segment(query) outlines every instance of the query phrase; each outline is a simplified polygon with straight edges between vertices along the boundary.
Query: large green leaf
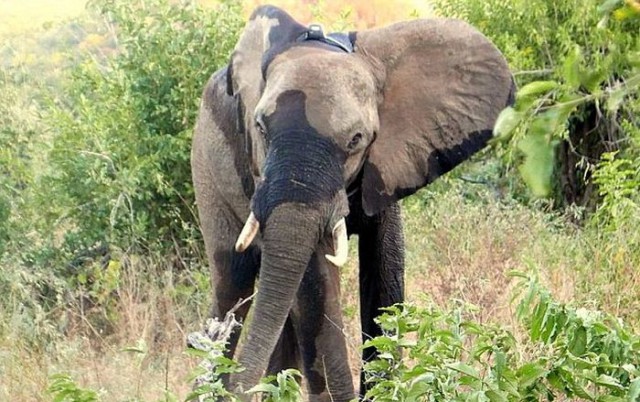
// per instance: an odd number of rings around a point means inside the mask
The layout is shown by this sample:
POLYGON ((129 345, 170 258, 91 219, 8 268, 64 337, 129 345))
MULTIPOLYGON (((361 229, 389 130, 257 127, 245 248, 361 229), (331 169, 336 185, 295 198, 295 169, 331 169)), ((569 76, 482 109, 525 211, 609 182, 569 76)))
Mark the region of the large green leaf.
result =
POLYGON ((519 112, 511 107, 507 107, 500 113, 496 121, 494 128, 494 133, 498 140, 503 141, 508 141, 513 135, 514 130, 519 124, 522 120, 525 115, 523 112, 519 112))
POLYGON ((572 51, 568 53, 564 61, 562 69, 562 75, 567 85, 572 88, 576 89, 580 86, 581 82, 581 65, 583 58, 582 51, 580 47, 576 46, 572 51))
POLYGON ((528 363, 524 365, 517 371, 517 375, 519 379, 519 384, 521 388, 526 388, 533 385, 537 380, 546 375, 547 369, 543 367, 538 363, 534 362, 535 363, 528 363))
POLYGON ((550 141, 546 135, 540 135, 540 133, 532 133, 522 139, 518 145, 519 150, 523 153, 525 157, 524 162, 519 166, 519 171, 523 179, 535 196, 543 198, 549 196, 551 189, 551 182, 554 170, 555 148, 557 141, 550 141))
POLYGON ((547 93, 552 90, 558 87, 559 85, 556 81, 549 80, 545 81, 535 81, 527 84, 520 89, 517 93, 517 98, 532 96, 547 93))
POLYGON ((632 381, 629 388, 628 399, 630 401, 635 401, 640 400, 640 377, 632 381))

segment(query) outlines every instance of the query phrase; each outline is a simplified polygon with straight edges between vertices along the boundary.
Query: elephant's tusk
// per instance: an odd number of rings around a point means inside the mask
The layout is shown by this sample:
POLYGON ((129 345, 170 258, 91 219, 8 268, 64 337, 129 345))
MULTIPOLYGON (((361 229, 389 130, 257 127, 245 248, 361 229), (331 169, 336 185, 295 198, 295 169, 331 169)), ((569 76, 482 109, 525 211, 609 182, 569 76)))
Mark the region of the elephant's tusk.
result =
POLYGON ((346 222, 343 217, 341 220, 337 222, 332 231, 334 247, 335 247, 335 256, 327 254, 325 256, 330 262, 338 267, 342 266, 347 262, 348 256, 348 242, 346 222))
POLYGON ((253 212, 251 212, 236 242, 235 247, 236 252, 244 252, 249 246, 255 237, 259 229, 260 225, 253 212))

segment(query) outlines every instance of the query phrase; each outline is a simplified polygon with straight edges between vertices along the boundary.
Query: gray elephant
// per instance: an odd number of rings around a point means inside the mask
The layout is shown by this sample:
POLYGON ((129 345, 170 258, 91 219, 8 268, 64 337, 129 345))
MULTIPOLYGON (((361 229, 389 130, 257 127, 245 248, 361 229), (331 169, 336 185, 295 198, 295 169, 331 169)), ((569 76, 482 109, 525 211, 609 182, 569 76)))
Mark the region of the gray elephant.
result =
MULTIPOLYGON (((243 31, 227 67, 215 72, 205 88, 193 141, 192 168, 199 216, 211 269, 214 294, 213 316, 221 317, 241 299, 251 296, 259 273, 256 296, 252 304, 252 317, 245 325, 239 347, 240 333, 233 334, 228 351, 247 369, 226 379, 234 391, 242 392, 257 384, 263 373, 299 366, 308 381, 309 400, 346 402, 356 396, 347 357, 339 298, 339 266, 347 261, 348 235, 358 234, 361 322, 364 339, 381 334, 373 319, 382 307, 403 301, 404 249, 399 201, 444 174, 486 145, 499 112, 513 100, 514 82, 503 57, 487 38, 462 21, 438 19, 416 20, 359 32, 325 35, 317 26, 304 27, 279 8, 264 6, 255 10, 243 31)), ((249 308, 247 303, 236 313, 244 319, 249 308)), ((363 360, 372 359, 374 351, 364 350, 363 360)))

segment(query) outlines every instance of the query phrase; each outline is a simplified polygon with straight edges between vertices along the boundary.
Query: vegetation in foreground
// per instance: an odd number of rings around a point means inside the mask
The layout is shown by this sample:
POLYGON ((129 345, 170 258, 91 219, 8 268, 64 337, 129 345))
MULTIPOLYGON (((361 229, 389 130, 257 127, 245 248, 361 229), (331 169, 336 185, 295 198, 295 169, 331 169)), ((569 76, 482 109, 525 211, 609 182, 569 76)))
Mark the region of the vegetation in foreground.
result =
MULTIPOLYGON (((404 202, 407 245, 407 305, 395 307, 379 318, 387 334, 370 342, 383 352, 380 360, 367 366, 375 400, 575 400, 621 401, 637 399, 639 390, 640 262, 640 140, 637 87, 639 47, 637 1, 536 1, 433 1, 437 13, 464 17, 489 35, 507 55, 521 88, 516 105, 502 124, 500 143, 449 176, 404 202), (575 137, 581 121, 589 121, 590 107, 602 112, 597 131, 604 144, 575 137), (561 189, 570 182, 577 190, 571 203, 561 189), (601 149, 594 154, 581 153, 582 147, 601 149), (550 193, 552 201, 533 197, 550 193)), ((206 11, 195 3, 94 1, 87 15, 31 33, 6 34, 0 57, 0 278, 0 400, 183 400, 191 391, 190 374, 197 373, 198 358, 184 353, 186 334, 200 327, 207 314, 209 281, 194 213, 188 166, 189 140, 201 87, 210 73, 225 62, 243 21, 241 6, 231 0, 206 11)), ((258 389, 273 400, 298 400, 296 372, 285 372, 258 389)), ((348 339, 359 340, 356 293, 342 294, 348 339)), ((344 271, 344 283, 358 283, 355 260, 344 271)), ((355 377, 360 353, 356 345, 351 348, 355 377)), ((345 8, 339 28, 348 27, 350 14, 345 8)))

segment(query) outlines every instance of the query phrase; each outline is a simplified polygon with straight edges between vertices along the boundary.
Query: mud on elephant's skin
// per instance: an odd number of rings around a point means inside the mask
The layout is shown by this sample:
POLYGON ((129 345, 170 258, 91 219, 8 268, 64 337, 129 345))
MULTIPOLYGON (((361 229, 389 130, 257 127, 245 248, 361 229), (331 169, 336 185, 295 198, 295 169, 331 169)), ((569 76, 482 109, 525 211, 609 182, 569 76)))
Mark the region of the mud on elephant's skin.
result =
MULTIPOLYGON (((358 234, 361 319, 364 338, 381 333, 373 321, 380 307, 403 301, 404 248, 398 200, 417 191, 481 149, 489 139, 498 113, 513 100, 513 80, 501 53, 480 33, 462 21, 438 19, 415 20, 341 36, 342 47, 328 40, 309 40, 309 30, 278 8, 263 5, 253 12, 226 67, 213 74, 205 89, 193 141, 192 170, 201 225, 211 269, 214 294, 213 316, 222 317, 238 300, 253 295, 258 272, 257 296, 252 304, 253 318, 245 326, 239 348, 237 332, 231 339, 229 352, 247 369, 226 379, 234 391, 247 391, 264 373, 299 366, 307 379, 309 399, 345 401, 355 397, 342 330, 338 266, 346 260, 346 234, 358 234)), ((247 315, 248 304, 237 312, 241 319, 247 315)), ((364 350, 363 359, 373 358, 372 350, 364 350)))

